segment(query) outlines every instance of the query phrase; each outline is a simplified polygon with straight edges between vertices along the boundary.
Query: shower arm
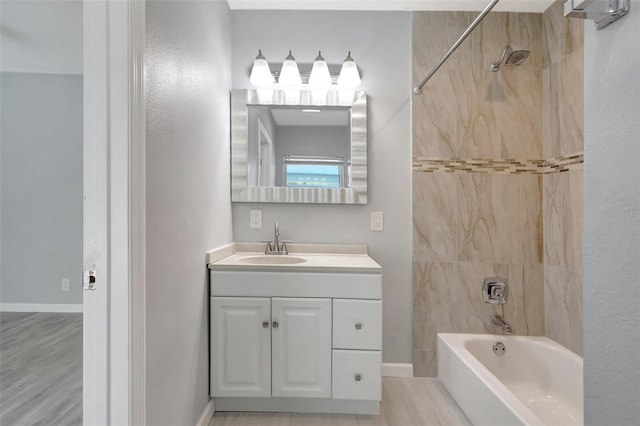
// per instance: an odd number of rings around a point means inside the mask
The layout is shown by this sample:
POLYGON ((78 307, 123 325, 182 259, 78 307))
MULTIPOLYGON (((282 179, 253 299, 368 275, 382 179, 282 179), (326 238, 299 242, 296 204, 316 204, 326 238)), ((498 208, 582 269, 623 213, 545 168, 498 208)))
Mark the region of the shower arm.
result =
POLYGON ((429 73, 417 86, 413 88, 413 92, 416 96, 421 93, 423 87, 427 82, 438 70, 451 55, 468 36, 475 28, 494 7, 500 0, 492 0, 475 19, 459 38, 432 69, 429 73))

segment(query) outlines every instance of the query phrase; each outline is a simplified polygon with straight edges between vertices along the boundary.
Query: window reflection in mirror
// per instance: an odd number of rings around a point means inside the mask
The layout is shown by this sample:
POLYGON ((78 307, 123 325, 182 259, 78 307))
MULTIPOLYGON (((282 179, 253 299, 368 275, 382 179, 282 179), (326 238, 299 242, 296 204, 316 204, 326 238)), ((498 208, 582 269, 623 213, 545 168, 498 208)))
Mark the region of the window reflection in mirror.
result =
POLYGON ((350 107, 316 107, 248 105, 248 186, 316 188, 349 188, 350 181, 351 127, 350 107))

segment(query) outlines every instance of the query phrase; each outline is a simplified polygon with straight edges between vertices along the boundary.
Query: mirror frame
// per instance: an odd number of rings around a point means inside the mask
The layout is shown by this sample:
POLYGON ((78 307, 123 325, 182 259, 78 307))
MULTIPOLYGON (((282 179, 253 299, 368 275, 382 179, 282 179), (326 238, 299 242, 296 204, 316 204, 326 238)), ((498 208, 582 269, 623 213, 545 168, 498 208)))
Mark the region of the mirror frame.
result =
POLYGON ((326 90, 232 89, 231 94, 231 202, 283 203, 350 204, 367 204, 367 97, 365 91, 326 90), (347 188, 299 188, 277 187, 248 187, 248 108, 253 105, 298 106, 311 106, 315 107, 330 106, 351 108, 351 186, 347 188))

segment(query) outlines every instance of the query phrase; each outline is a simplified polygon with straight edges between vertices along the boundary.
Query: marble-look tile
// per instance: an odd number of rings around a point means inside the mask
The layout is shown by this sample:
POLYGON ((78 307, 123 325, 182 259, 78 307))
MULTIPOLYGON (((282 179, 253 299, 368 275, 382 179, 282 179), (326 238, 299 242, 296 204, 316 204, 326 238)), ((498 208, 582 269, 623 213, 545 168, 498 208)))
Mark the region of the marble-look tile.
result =
POLYGON ((497 126, 500 119, 498 105, 502 102, 506 102, 506 96, 502 77, 497 73, 490 73, 483 69, 474 69, 471 74, 473 78, 466 81, 465 84, 468 88, 469 98, 469 114, 466 120, 459 120, 462 140, 459 150, 459 158, 500 158, 502 142, 501 129, 497 126))
POLYGON ((436 353, 432 350, 427 350, 413 349, 412 353, 413 371, 414 377, 437 377, 437 366, 435 362, 436 353), (435 364, 431 367, 431 363, 435 364), (431 373, 435 370, 435 374, 431 373))
MULTIPOLYGON (((459 48, 425 87, 425 94, 413 102, 413 156, 449 158, 456 156, 474 158, 539 158, 541 151, 541 86, 541 17, 535 14, 491 13, 459 48), (530 58, 523 66, 492 73, 488 72, 489 63, 498 60, 507 43, 511 43, 517 48, 526 48, 532 51, 530 58)), ((420 12, 413 15, 413 79, 420 81, 473 19, 475 14, 464 12, 420 12)))
POLYGON ((576 153, 584 150, 584 50, 581 48, 566 56, 559 64, 559 79, 560 95, 563 100, 563 109, 559 121, 560 131, 558 135, 561 142, 561 150, 560 155, 576 153))
POLYGON ((542 177, 534 175, 499 175, 495 178, 499 183, 500 208, 499 215, 500 261, 511 263, 542 263, 542 257, 542 177))
MULTIPOLYGON (((497 119, 496 124, 500 144, 498 158, 515 158, 542 159, 542 76, 540 68, 529 70, 519 68, 505 68, 499 75, 505 95, 502 101, 491 103, 495 111, 497 119)), ((484 76, 488 79, 495 78, 496 73, 488 73, 484 76)))
POLYGON ((422 96, 412 98, 413 147, 412 151, 414 157, 448 158, 457 156, 462 142, 463 123, 469 122, 470 112, 470 102, 475 96, 475 86, 472 73, 464 70, 441 70, 433 76, 428 85, 424 87, 422 96))
POLYGON ((582 49, 584 45, 584 20, 576 18, 568 18, 564 17, 564 0, 558 0, 542 14, 542 23, 543 45, 544 58, 543 67, 548 68, 551 64, 556 63, 564 57, 576 50, 582 49))
POLYGON ((541 264, 512 264, 508 266, 509 297, 506 304, 502 305, 503 313, 505 320, 511 324, 516 335, 542 336, 545 332, 544 324, 545 320, 544 301, 544 266, 541 264))
POLYGON ((458 281, 455 264, 451 262, 428 262, 422 263, 414 262, 414 274, 416 279, 414 283, 413 316, 413 348, 419 350, 433 350, 435 344, 436 332, 441 331, 438 326, 451 323, 448 319, 451 315, 451 305, 457 303, 458 296, 456 285, 458 281))
POLYGON ((419 278, 414 299, 413 320, 414 375, 436 376, 437 372, 437 333, 442 332, 465 333, 491 333, 490 316, 494 313, 502 313, 500 306, 485 304, 482 300, 481 288, 485 277, 500 276, 508 277, 508 265, 471 262, 432 262, 415 266, 419 278))
POLYGON ((577 50, 570 55, 551 65, 549 69, 549 105, 544 106, 550 108, 548 112, 550 139, 548 143, 548 151, 549 157, 553 157, 582 151, 584 146, 584 137, 583 133, 584 123, 584 74, 583 70, 584 60, 583 50, 577 50))
POLYGON ((457 237, 458 259, 462 261, 496 261, 500 255, 500 237, 498 225, 498 214, 501 207, 498 175, 467 174, 469 175, 459 175, 457 195, 459 212, 457 237))
POLYGON ((466 308, 463 313, 457 309, 449 315, 455 316, 455 325, 459 327, 453 332, 470 333, 489 333, 500 332, 495 327, 490 324, 490 317, 494 314, 503 314, 502 307, 499 305, 484 303, 482 295, 482 288, 484 283, 484 279, 490 277, 504 277, 508 279, 509 273, 509 265, 497 263, 457 262, 457 271, 459 279, 459 296, 464 302, 463 306, 466 308))
POLYGON ((528 13, 513 13, 496 12, 488 14, 472 35, 472 46, 475 55, 481 54, 480 66, 487 71, 490 63, 498 61, 503 50, 507 44, 511 44, 514 49, 525 49, 531 51, 530 58, 519 68, 532 70, 541 68, 543 59, 542 38, 542 18, 540 14, 528 13))
MULTIPOLYGON (((468 302, 468 298, 457 276, 456 263, 444 262, 431 262, 416 266, 420 272, 417 284, 413 307, 413 325, 414 375, 427 376, 433 376, 437 375, 436 354, 436 336, 438 332, 459 332, 467 330, 466 324, 470 321, 465 318, 474 311, 468 302)), ((481 322, 476 322, 482 331, 482 326, 481 322)))
POLYGON ((564 235, 564 226, 563 222, 564 214, 564 195, 568 192, 567 188, 568 180, 564 179, 566 173, 555 173, 543 176, 543 224, 544 234, 543 238, 544 256, 544 264, 556 266, 564 266, 566 263, 564 255, 565 250, 564 235))
POLYGON ((457 215, 457 175, 444 173, 440 174, 413 172, 413 255, 415 261, 452 261, 457 258, 456 245, 457 215))
MULTIPOLYGON (((472 14, 468 12, 431 11, 427 12, 413 12, 412 17, 412 67, 414 80, 419 81, 432 69, 473 20, 472 14)), ((442 66, 439 72, 457 69, 466 67, 472 50, 471 43, 463 43, 442 66)))
POLYGON ((542 159, 547 159, 555 157, 554 152, 559 153, 560 150, 553 136, 555 132, 553 127, 556 125, 556 119, 552 120, 551 115, 552 110, 551 105, 551 71, 548 67, 542 70, 542 153, 542 159))
POLYGON ((465 333, 501 333, 498 329, 490 324, 491 315, 500 314, 511 324, 516 334, 523 335, 544 335, 544 275, 543 266, 539 264, 511 264, 468 262, 432 262, 418 265, 414 264, 415 280, 413 318, 413 350, 414 376, 435 376, 437 372, 437 333, 442 332, 465 333), (505 277, 509 283, 509 295, 506 305, 497 305, 484 303, 482 297, 482 287, 485 278, 494 276, 505 277))
POLYGON ((584 221, 583 205, 584 203, 583 170, 574 170, 574 171, 545 175, 543 179, 544 195, 543 201, 544 251, 544 263, 553 266, 558 266, 571 271, 582 271, 582 249, 584 221))
POLYGON ((583 269, 583 247, 584 225, 584 172, 583 168, 560 174, 568 174, 568 194, 566 195, 565 220, 566 227, 565 238, 566 244, 565 249, 567 261, 566 264, 567 269, 582 273, 583 269))
POLYGON ((581 272, 575 272, 552 266, 545 265, 545 328, 547 336, 582 356, 583 338, 583 307, 582 303, 583 287, 583 277, 581 272))

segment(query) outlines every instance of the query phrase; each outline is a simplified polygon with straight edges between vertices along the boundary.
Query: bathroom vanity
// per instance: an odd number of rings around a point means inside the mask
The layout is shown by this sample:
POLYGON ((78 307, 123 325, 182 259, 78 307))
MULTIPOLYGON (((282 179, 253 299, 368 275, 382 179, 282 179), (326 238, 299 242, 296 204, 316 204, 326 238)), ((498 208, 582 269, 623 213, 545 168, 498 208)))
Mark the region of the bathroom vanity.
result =
POLYGON ((368 254, 366 246, 289 244, 289 255, 264 255, 264 244, 232 244, 207 254, 210 273, 210 389, 217 411, 268 411, 378 414, 381 397, 381 354, 382 332, 381 268, 368 254))

